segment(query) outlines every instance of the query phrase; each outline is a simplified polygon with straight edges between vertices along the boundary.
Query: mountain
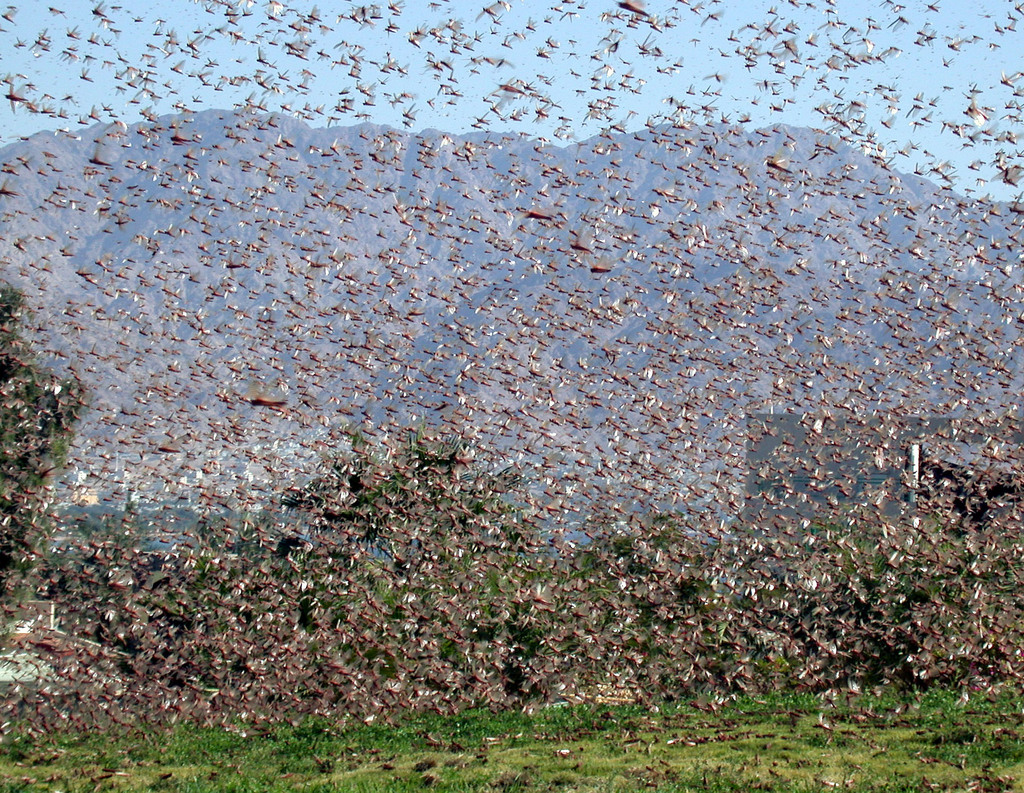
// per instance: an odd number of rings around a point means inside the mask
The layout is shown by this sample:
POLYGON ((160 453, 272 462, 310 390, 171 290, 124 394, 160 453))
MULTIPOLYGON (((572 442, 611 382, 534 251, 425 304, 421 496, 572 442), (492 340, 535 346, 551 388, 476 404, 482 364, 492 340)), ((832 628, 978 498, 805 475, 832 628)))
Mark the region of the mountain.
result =
POLYGON ((767 410, 959 414, 1014 410, 1024 389, 1019 242, 1022 208, 966 199, 810 129, 717 126, 616 131, 568 146, 493 133, 459 136, 433 130, 412 134, 372 125, 317 130, 286 116, 207 111, 52 135, 41 133, 0 151, 0 237, 4 278, 24 289, 36 311, 36 349, 85 383, 94 397, 75 452, 74 480, 102 491, 136 490, 163 498, 200 491, 208 499, 256 503, 295 477, 352 425, 383 434, 419 424, 469 433, 495 466, 513 461, 528 469, 539 499, 628 513, 638 504, 697 509, 713 501, 733 515, 744 466, 746 415, 767 410))

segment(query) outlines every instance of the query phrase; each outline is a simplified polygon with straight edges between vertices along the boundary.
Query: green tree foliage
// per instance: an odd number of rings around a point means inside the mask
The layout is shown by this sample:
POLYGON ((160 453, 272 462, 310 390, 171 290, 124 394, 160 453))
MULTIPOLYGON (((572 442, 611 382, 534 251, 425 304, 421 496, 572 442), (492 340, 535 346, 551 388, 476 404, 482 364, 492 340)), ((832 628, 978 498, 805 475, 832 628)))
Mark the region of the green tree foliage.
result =
POLYGON ((923 689, 934 685, 983 687, 996 681, 1019 679, 1023 673, 1024 615, 1017 596, 1024 584, 1024 547, 1016 534, 994 525, 965 531, 961 525, 924 520, 886 524, 863 517, 852 522, 824 525, 812 536, 766 538, 759 561, 747 548, 742 564, 747 587, 732 585, 744 610, 736 641, 748 647, 748 654, 763 661, 761 686, 771 685, 769 670, 783 673, 776 685, 798 684, 807 689, 832 688, 852 682, 863 687, 893 685, 923 689))
POLYGON ((4 285, 0 287, 0 597, 5 596, 9 590, 14 572, 25 565, 30 558, 38 536, 45 527, 47 485, 51 474, 63 464, 74 425, 83 407, 82 390, 76 383, 58 378, 36 363, 19 331, 26 310, 23 295, 12 287, 4 285))
POLYGON ((520 478, 508 469, 495 474, 473 471, 474 449, 464 438, 433 438, 421 430, 409 433, 404 443, 383 454, 357 433, 350 436, 350 450, 325 458, 312 481, 288 491, 283 498, 284 505, 306 514, 313 535, 351 540, 376 555, 390 559, 401 568, 417 563, 422 555, 445 550, 478 551, 489 545, 505 550, 523 542, 523 534, 515 527, 514 508, 505 497, 520 478))

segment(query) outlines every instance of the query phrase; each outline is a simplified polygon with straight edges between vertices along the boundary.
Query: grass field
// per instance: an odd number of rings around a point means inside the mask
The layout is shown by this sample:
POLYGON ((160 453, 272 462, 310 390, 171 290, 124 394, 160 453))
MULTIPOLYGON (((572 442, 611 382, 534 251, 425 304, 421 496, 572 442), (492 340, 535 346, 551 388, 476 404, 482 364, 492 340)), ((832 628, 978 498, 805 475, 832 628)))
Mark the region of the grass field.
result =
POLYGON ((654 712, 634 706, 579 705, 545 708, 533 714, 472 711, 457 717, 410 715, 394 725, 316 721, 267 729, 201 729, 182 725, 169 734, 102 734, 30 737, 13 729, 0 749, 0 791, 189 791, 492 791, 812 791, 1001 791, 1024 790, 1024 700, 1018 695, 964 700, 955 692, 933 692, 918 700, 863 697, 850 702, 803 695, 738 700, 711 711, 688 705, 669 706, 654 712))

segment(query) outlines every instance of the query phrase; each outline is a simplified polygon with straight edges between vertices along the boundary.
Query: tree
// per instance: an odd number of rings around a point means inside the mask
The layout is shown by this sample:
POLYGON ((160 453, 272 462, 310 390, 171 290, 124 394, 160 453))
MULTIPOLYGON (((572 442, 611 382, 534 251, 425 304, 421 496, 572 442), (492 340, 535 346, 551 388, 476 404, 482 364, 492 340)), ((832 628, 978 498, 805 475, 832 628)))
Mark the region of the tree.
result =
MULTIPOLYGON (((504 496, 520 479, 508 468, 496 474, 473 472, 469 466, 475 457, 472 446, 462 438, 434 438, 421 430, 409 433, 404 443, 388 453, 376 453, 366 439, 356 433, 350 436, 351 451, 324 458, 316 476, 304 485, 285 492, 283 504, 307 514, 314 535, 354 541, 375 554, 389 559, 402 566, 412 562, 417 553, 428 546, 453 550, 472 550, 462 547, 494 543, 507 548, 523 540, 514 526, 513 507, 504 496)), ((283 552, 296 545, 297 537, 282 543, 283 552)))
POLYGON ((46 525, 47 489, 51 474, 64 464, 74 425, 84 406, 82 389, 76 382, 58 378, 36 363, 19 331, 26 312, 23 294, 9 285, 0 285, 0 601, 7 598, 15 572, 27 564, 46 525))
POLYGON ((298 625, 321 643, 336 642, 335 656, 351 669, 351 679, 387 681, 386 690, 408 707, 454 708, 468 704, 496 706, 551 697, 564 675, 556 674, 556 647, 566 639, 559 633, 578 623, 567 623, 553 599, 558 584, 551 579, 557 560, 539 531, 519 511, 513 495, 522 479, 509 468, 491 474, 474 469, 475 450, 468 441, 455 437, 436 437, 422 431, 411 432, 395 446, 374 447, 360 436, 351 436, 349 450, 323 459, 317 476, 285 493, 284 504, 307 515, 305 531, 279 543, 280 570, 295 574, 294 603, 298 625))

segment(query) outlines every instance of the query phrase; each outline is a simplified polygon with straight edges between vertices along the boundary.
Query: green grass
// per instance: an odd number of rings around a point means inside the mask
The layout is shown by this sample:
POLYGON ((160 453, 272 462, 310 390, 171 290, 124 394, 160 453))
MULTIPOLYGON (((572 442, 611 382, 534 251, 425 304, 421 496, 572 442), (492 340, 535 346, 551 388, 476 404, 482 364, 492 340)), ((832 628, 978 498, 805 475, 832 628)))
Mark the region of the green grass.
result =
POLYGON ((32 736, 11 731, 0 749, 0 791, 185 791, 196 793, 259 791, 439 791, 600 793, 641 789, 660 791, 922 791, 1024 791, 1024 698, 1008 696, 962 700, 957 692, 933 692, 917 700, 893 695, 852 699, 789 695, 742 699, 708 710, 685 705, 666 706, 655 713, 642 708, 586 705, 546 708, 534 713, 473 711, 454 717, 410 713, 393 725, 309 720, 294 727, 218 729, 180 726, 171 732, 32 736))

